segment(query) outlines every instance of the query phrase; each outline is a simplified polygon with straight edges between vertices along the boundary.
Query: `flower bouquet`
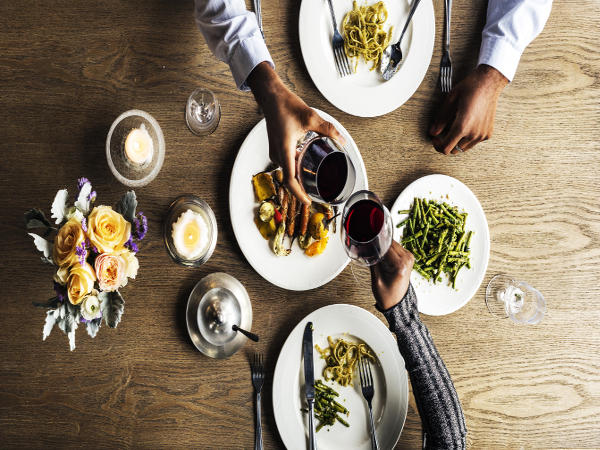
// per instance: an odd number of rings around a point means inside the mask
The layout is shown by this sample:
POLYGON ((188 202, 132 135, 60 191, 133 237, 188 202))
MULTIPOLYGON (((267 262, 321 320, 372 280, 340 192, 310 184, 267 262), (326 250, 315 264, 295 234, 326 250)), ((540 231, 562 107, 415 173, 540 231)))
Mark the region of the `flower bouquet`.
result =
POLYGON ((124 308, 124 300, 118 290, 136 277, 139 265, 136 255, 138 249, 137 242, 143 239, 147 231, 147 218, 140 212, 136 214, 137 200, 134 191, 127 192, 121 199, 114 210, 110 206, 94 205, 97 195, 88 179, 82 177, 78 182, 78 192, 73 206, 67 205, 68 192, 65 188, 57 192, 51 208, 51 217, 59 227, 53 227, 40 209, 31 209, 25 213, 26 229, 43 229, 42 235, 29 233, 33 238, 36 248, 43 253, 42 261, 57 266, 54 281, 55 296, 45 303, 33 303, 37 306, 49 308, 43 330, 43 341, 47 338, 55 324, 68 336, 71 350, 75 349, 75 332, 80 323, 84 323, 88 333, 93 339, 97 333, 103 318, 108 327, 115 328, 120 321, 124 308), (52 242, 46 239, 54 230, 56 233, 52 242))

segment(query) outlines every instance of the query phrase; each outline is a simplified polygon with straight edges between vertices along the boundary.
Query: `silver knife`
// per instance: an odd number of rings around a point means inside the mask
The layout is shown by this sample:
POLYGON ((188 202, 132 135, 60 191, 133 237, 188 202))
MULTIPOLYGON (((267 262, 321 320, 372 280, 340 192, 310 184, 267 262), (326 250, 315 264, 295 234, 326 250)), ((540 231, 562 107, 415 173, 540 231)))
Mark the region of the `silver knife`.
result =
POLYGON ((400 62, 402 59, 402 53, 400 45, 404 35, 420 2, 420 0, 413 0, 407 19, 399 39, 398 42, 385 49, 382 55, 380 65, 380 71, 382 71, 382 76, 386 81, 391 79, 394 74, 396 73, 400 66, 400 62))
POLYGON ((309 445, 310 450, 317 450, 316 441, 314 419, 314 405, 315 399, 314 376, 313 347, 313 326, 312 322, 308 322, 304 331, 302 348, 303 346, 304 367, 305 391, 309 412, 309 430, 310 434, 309 445))

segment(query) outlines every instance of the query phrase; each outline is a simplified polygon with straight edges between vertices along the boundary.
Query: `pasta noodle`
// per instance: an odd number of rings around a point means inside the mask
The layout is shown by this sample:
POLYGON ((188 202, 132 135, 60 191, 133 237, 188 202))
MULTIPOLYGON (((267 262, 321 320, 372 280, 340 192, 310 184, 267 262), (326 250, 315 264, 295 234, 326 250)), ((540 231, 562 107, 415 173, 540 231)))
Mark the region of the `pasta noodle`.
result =
POLYGON ((341 339, 335 341, 328 335, 328 347, 322 350, 317 344, 315 347, 326 361, 326 366, 322 373, 326 381, 332 379, 342 386, 347 386, 353 383, 353 372, 360 357, 367 357, 374 361, 375 359, 365 343, 358 344, 341 339))
POLYGON ((389 44, 392 36, 393 28, 391 26, 388 32, 384 31, 383 26, 388 17, 388 13, 382 0, 370 6, 365 5, 359 7, 355 0, 353 2, 353 9, 347 13, 343 20, 342 27, 344 38, 344 47, 346 55, 350 58, 354 59, 354 72, 355 72, 361 55, 366 62, 373 62, 370 70, 374 70, 379 66, 382 54, 389 44))

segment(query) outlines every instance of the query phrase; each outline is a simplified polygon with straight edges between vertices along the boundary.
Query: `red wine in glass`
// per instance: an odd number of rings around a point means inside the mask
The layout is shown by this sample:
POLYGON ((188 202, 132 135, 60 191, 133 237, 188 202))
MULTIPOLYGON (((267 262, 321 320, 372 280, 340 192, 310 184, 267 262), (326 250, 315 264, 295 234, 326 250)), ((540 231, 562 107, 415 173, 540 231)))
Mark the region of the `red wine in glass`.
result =
POLYGON ((312 133, 302 145, 301 151, 298 161, 298 175, 300 182, 307 194, 317 201, 333 204, 343 203, 351 194, 354 187, 356 175, 354 167, 347 153, 332 139, 312 133))
POLYGON ((375 194, 369 191, 358 191, 349 198, 344 208, 342 237, 346 251, 352 259, 363 265, 373 265, 381 260, 390 247, 393 233, 391 215, 375 194))

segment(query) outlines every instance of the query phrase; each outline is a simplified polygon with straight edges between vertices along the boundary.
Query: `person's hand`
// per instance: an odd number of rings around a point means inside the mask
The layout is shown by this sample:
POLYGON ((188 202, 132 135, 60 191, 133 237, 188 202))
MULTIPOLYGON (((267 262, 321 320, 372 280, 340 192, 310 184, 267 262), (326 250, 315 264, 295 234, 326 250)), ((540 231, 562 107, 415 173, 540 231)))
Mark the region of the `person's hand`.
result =
POLYGON ((371 266, 371 277, 373 294, 380 308, 386 310, 394 306, 401 301, 408 289, 410 281, 410 276, 414 262, 414 257, 412 253, 405 249, 396 241, 392 241, 392 245, 382 260, 378 264, 371 266))
POLYGON ((287 88, 268 63, 264 62, 256 67, 249 76, 247 81, 264 113, 266 119, 269 144, 269 153, 271 160, 282 167, 284 175, 284 182, 293 194, 302 202, 309 204, 310 200, 302 188, 296 177, 296 147, 298 140, 304 136, 307 131, 314 131, 322 135, 329 136, 342 144, 346 143, 344 139, 331 123, 324 120, 299 97, 287 88))
POLYGON ((478 143, 490 138, 492 134, 497 103, 500 93, 509 81, 500 72, 490 66, 480 65, 464 79, 456 85, 447 97, 429 129, 433 144, 436 150, 447 155, 460 153, 456 146, 466 152, 478 143))

